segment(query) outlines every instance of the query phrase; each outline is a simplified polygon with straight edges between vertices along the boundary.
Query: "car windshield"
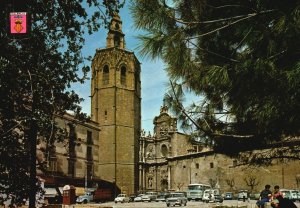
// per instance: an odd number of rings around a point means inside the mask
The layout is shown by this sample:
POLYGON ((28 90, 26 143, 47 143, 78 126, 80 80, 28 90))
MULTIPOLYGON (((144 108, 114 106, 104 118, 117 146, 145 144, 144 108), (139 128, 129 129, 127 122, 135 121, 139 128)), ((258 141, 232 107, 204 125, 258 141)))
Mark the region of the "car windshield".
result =
POLYGON ((170 197, 183 197, 184 195, 180 193, 175 193, 177 194, 171 194, 170 197))
POLYGON ((202 189, 202 186, 198 185, 189 185, 188 188, 190 190, 197 190, 202 189))
POLYGON ((125 197, 127 195, 123 194, 119 194, 118 197, 125 197))

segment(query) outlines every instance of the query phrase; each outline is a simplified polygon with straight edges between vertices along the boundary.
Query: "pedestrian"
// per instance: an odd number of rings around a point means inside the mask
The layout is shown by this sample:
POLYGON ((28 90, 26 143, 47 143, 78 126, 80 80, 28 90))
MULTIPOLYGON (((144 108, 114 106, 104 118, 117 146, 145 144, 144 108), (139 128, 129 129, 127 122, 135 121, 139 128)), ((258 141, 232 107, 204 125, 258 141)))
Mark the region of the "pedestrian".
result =
POLYGON ((282 196, 283 198, 283 195, 280 191, 280 187, 277 185, 275 185, 274 188, 273 199, 277 199, 278 196, 282 196))
POLYGON ((264 205, 265 203, 270 201, 270 197, 272 196, 272 191, 271 193, 270 188, 271 186, 267 184, 266 186, 265 184, 265 189, 261 191, 259 200, 256 202, 258 203, 256 203, 259 208, 264 208, 264 205))
POLYGON ((283 196, 282 195, 278 195, 275 201, 278 201, 276 202, 272 202, 271 205, 273 208, 297 208, 297 207, 291 200, 287 198, 283 198, 283 196))

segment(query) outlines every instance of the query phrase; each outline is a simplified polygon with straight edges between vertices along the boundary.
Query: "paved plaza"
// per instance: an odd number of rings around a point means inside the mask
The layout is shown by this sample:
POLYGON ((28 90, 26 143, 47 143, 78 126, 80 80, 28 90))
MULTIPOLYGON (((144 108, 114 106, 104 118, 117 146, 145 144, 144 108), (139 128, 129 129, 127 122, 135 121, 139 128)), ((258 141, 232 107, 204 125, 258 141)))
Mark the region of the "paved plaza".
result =
MULTIPOLYGON (((226 200, 222 203, 207 203, 191 201, 188 202, 186 208, 192 208, 197 207, 206 208, 210 208, 218 206, 239 207, 256 208, 256 200, 251 200, 246 202, 234 200, 226 200)), ((96 204, 83 205, 86 207, 87 206, 93 207, 91 206, 104 207, 120 208, 124 207, 145 208, 165 208, 167 207, 165 202, 142 202, 124 203, 120 203, 116 204, 113 202, 106 202, 108 203, 96 204)), ((297 207, 300 208, 300 203, 296 202, 297 207)), ((180 206, 175 206, 178 207, 180 206)))

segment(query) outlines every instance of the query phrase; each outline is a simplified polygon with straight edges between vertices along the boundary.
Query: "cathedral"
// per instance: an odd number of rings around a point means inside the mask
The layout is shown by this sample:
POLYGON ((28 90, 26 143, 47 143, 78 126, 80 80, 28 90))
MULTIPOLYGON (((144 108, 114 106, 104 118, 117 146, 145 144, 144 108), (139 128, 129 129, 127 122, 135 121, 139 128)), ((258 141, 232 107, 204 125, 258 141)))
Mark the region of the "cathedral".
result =
MULTIPOLYGON (((95 188, 100 187, 110 187, 116 193, 134 194, 149 191, 162 191, 175 190, 186 191, 189 184, 196 183, 204 183, 219 188, 223 191, 237 191, 241 189, 248 189, 252 191, 260 191, 266 184, 277 185, 281 187, 299 189, 300 183, 300 162, 275 163, 267 167, 245 167, 237 166, 237 161, 233 158, 214 153, 211 149, 193 142, 188 135, 179 132, 177 128, 177 119, 169 114, 166 106, 161 107, 159 115, 153 119, 154 129, 153 133, 147 133, 141 130, 141 66, 134 53, 126 49, 124 35, 122 28, 122 21, 117 13, 111 20, 106 40, 106 47, 96 51, 92 63, 91 88, 91 122, 78 122, 72 115, 57 116, 56 121, 59 126, 64 127, 68 135, 65 142, 56 143, 52 152, 46 155, 42 155, 42 151, 38 151, 38 158, 43 158, 47 163, 47 171, 38 174, 45 179, 45 186, 63 186, 70 183, 79 189, 85 187, 95 188)), ((42 144, 37 148, 41 150, 44 148, 42 144)))

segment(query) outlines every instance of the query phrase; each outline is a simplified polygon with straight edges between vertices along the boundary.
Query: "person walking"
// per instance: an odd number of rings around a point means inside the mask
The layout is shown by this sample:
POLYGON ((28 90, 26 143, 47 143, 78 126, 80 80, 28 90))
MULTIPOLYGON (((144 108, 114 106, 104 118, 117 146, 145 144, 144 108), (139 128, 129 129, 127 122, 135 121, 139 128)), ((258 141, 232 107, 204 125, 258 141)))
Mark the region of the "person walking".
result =
POLYGON ((270 190, 271 186, 267 184, 266 186, 265 184, 265 189, 261 191, 259 200, 256 202, 258 203, 256 203, 259 208, 264 208, 264 205, 265 203, 270 201, 270 197, 272 196, 272 192, 270 190))

